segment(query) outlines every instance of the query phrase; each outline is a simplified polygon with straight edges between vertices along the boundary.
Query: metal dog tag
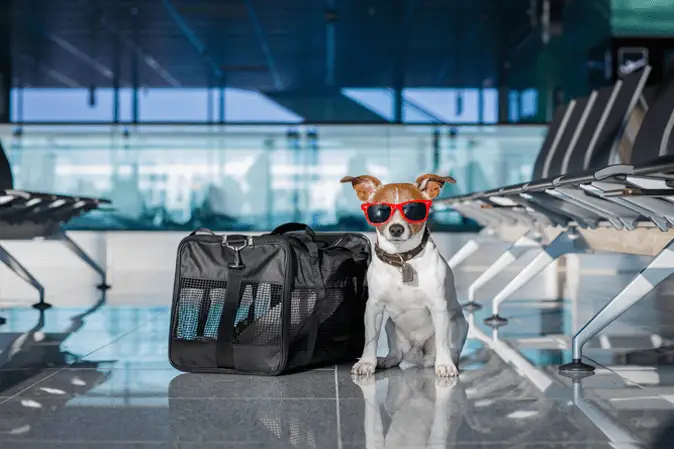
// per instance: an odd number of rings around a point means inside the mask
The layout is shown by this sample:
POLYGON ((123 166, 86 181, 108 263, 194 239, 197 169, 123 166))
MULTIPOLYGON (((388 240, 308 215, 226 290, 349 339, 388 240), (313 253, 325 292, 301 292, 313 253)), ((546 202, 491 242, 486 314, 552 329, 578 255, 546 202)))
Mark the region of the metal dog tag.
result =
POLYGON ((409 283, 413 281, 414 279, 414 271, 411 265, 406 263, 403 263, 401 267, 402 279, 403 283, 409 283))

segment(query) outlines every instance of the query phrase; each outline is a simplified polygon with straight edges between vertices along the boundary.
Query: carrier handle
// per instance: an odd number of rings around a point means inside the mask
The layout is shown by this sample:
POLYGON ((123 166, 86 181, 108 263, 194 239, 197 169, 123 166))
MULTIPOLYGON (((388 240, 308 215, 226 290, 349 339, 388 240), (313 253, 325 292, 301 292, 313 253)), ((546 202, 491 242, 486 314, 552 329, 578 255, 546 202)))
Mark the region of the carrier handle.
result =
POLYGON ((198 228, 190 233, 189 235, 192 236, 199 234, 205 234, 203 233, 210 235, 215 235, 215 233, 211 230, 207 228, 198 228))
POLYGON ((277 227, 272 231, 270 235, 282 235, 291 232, 304 231, 313 241, 315 238, 315 233, 311 227, 305 224, 301 223, 294 222, 290 222, 281 225, 277 227))

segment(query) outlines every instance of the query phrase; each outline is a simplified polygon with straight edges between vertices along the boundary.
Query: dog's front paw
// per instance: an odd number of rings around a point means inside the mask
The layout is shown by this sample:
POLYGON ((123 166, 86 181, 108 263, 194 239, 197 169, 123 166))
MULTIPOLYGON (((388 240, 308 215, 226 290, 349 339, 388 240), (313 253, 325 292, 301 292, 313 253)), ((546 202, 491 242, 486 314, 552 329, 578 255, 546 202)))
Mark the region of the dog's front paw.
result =
POLYGON ((375 387, 376 383, 375 376, 371 375, 367 376, 352 374, 351 378, 353 383, 360 387, 363 390, 369 390, 375 387))
POLYGON ((372 362, 366 361, 359 361, 353 365, 351 372, 353 375, 360 376, 370 376, 374 374, 376 366, 376 361, 372 362))
POLYGON ((459 380, 458 375, 453 377, 436 377, 435 381, 436 391, 437 395, 449 394, 454 387, 458 384, 459 380))
POLYGON ((447 378, 456 377, 460 374, 457 368, 453 363, 448 365, 436 365, 435 370, 436 376, 440 378, 447 378))

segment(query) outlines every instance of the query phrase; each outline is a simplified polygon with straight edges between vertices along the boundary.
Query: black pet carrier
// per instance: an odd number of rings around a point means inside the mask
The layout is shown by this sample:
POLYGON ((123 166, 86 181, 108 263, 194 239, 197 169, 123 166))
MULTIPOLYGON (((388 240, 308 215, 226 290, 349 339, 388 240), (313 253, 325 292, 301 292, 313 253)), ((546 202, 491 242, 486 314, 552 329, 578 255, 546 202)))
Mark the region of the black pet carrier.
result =
POLYGON ((298 369, 355 360, 362 353, 364 342, 364 312, 367 299, 366 272, 371 256, 370 241, 365 235, 352 233, 315 233, 306 225, 291 223, 276 228, 272 233, 255 237, 238 235, 219 236, 208 230, 197 230, 179 244, 171 317, 169 359, 176 369, 191 372, 234 372, 275 375, 298 369))

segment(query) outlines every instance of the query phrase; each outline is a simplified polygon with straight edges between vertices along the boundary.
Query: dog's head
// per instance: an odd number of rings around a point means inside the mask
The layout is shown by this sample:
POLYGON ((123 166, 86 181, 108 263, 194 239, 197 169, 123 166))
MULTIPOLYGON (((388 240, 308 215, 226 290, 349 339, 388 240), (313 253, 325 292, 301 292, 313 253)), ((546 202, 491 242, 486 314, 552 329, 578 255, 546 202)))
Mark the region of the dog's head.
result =
POLYGON ((364 175, 354 177, 348 176, 341 179, 342 183, 350 182, 363 204, 363 209, 369 222, 376 228, 379 235, 397 247, 402 244, 422 234, 425 227, 431 200, 438 196, 442 187, 446 183, 456 183, 452 177, 444 177, 433 174, 425 174, 418 177, 415 183, 402 183, 382 184, 380 180, 372 176, 364 175))

